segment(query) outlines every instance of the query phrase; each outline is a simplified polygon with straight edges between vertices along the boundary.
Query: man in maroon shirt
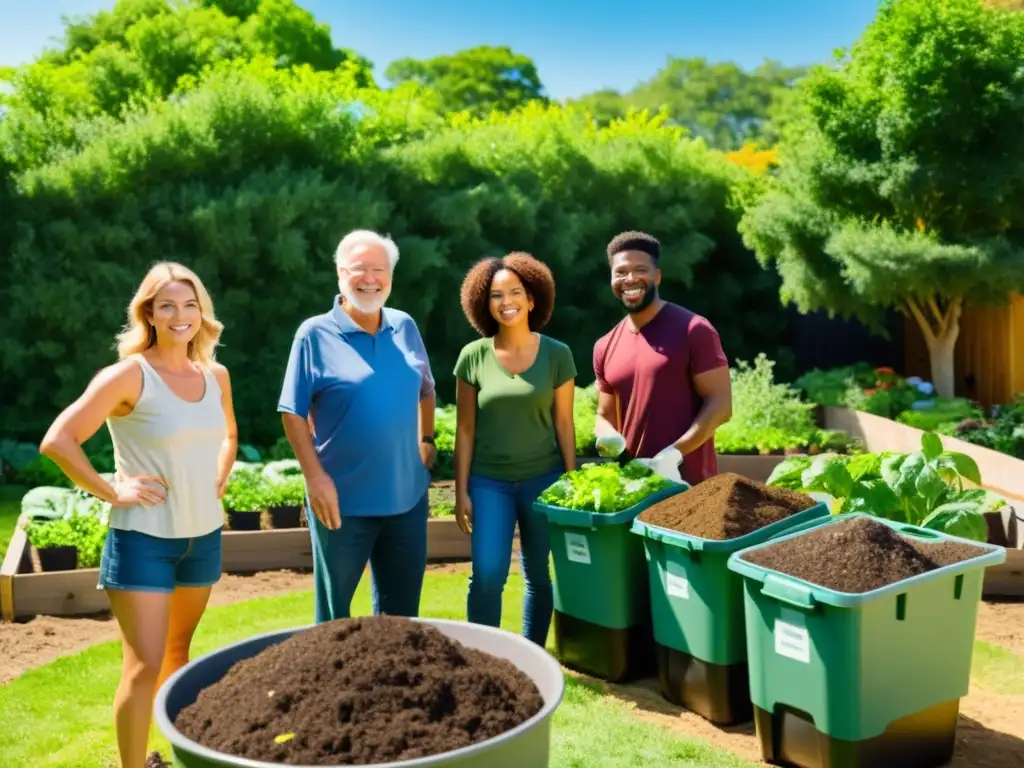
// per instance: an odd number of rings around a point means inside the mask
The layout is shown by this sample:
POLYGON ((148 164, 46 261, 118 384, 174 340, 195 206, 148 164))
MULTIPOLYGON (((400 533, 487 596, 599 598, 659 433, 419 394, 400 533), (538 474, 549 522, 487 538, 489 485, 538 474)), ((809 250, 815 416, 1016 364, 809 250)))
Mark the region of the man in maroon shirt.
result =
POLYGON ((612 290, 629 314, 594 345, 593 364, 599 396, 596 429, 598 438, 622 434, 631 458, 651 458, 663 450, 674 446, 683 457, 680 476, 692 485, 718 473, 713 437, 715 429, 731 417, 732 399, 728 360, 722 348, 719 335, 708 320, 676 304, 662 300, 657 293, 660 282, 660 244, 655 237, 639 232, 625 232, 615 237, 608 245, 612 290))

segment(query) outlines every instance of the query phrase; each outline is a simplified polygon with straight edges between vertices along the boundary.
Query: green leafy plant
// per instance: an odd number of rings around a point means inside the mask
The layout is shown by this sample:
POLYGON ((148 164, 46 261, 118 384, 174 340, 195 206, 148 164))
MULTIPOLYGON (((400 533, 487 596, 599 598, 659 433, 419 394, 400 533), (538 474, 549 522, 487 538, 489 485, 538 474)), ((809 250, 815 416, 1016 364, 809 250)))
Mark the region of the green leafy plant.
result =
POLYGON ((1007 505, 1006 499, 983 488, 965 486, 965 480, 980 486, 981 478, 977 464, 966 454, 944 450, 940 439, 935 433, 927 432, 922 435, 921 451, 907 454, 889 452, 866 453, 851 457, 832 454, 792 457, 779 464, 768 479, 768 484, 809 493, 824 493, 834 497, 833 514, 861 512, 978 541, 987 540, 987 526, 983 515, 1007 505))
POLYGON ((437 453, 433 473, 434 478, 440 480, 454 479, 454 455, 456 424, 456 409, 454 405, 448 405, 437 409, 435 413, 435 446, 437 453))
POLYGON ((269 507, 271 480, 263 473, 260 465, 237 467, 230 476, 222 501, 225 509, 236 512, 259 512, 269 507))
POLYGON ((732 418, 717 429, 715 436, 716 448, 723 453, 778 453, 785 449, 806 447, 813 442, 818 432, 813 416, 814 405, 801 400, 799 392, 789 385, 775 382, 773 374, 774 363, 762 353, 756 357, 753 366, 740 359, 730 373, 732 382, 733 408, 732 418))
POLYGON ((267 507, 301 506, 305 503, 306 490, 304 477, 300 475, 285 475, 268 483, 264 493, 265 502, 267 507))
POLYGON ((76 542, 75 532, 68 517, 55 520, 34 520, 27 523, 25 527, 26 536, 30 544, 37 549, 44 549, 68 546, 75 546, 76 542))
POLYGON ((993 409, 993 417, 989 419, 968 419, 956 425, 953 431, 954 436, 965 441, 1019 458, 1024 459, 1024 394, 1018 394, 1013 402, 993 409))
POLYGON ((27 521, 25 528, 26 536, 30 544, 37 549, 45 549, 59 547, 75 547, 78 552, 78 567, 83 568, 93 568, 99 565, 108 528, 105 520, 95 515, 85 513, 77 514, 57 519, 34 519, 27 521))
POLYGON ((862 390, 873 386, 876 379, 875 369, 868 363, 861 362, 854 365, 830 369, 812 369, 795 380, 793 385, 803 391, 807 399, 816 404, 827 406, 846 407, 846 395, 852 386, 862 390))
POLYGON ((565 473, 538 497, 543 504, 570 509, 591 511, 611 514, 631 507, 653 494, 672 485, 671 481, 657 474, 638 462, 629 462, 622 466, 616 462, 586 463, 580 469, 565 473))
POLYGON ((968 419, 982 418, 983 414, 980 408, 966 398, 946 398, 938 397, 928 402, 926 407, 921 403, 899 414, 895 419, 900 423, 925 431, 932 431, 944 434, 951 434, 955 431, 956 425, 968 419))

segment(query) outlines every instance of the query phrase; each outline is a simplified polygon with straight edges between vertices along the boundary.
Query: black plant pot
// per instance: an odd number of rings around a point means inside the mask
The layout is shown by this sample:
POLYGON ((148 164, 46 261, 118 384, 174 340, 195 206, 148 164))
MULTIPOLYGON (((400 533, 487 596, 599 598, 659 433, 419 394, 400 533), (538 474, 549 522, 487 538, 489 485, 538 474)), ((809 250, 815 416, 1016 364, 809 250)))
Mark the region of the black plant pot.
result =
POLYGON ((235 531, 258 531, 261 527, 261 513, 258 511, 246 511, 242 512, 233 510, 227 510, 227 517, 230 530, 235 531))
POLYGON ((301 527, 300 515, 301 507, 297 505, 289 505, 285 506, 280 506, 270 507, 269 511, 273 529, 280 529, 297 528, 301 527))
POLYGON ((58 547, 37 548, 41 567, 43 571, 69 571, 76 570, 78 565, 78 551, 76 546, 56 546, 58 547))

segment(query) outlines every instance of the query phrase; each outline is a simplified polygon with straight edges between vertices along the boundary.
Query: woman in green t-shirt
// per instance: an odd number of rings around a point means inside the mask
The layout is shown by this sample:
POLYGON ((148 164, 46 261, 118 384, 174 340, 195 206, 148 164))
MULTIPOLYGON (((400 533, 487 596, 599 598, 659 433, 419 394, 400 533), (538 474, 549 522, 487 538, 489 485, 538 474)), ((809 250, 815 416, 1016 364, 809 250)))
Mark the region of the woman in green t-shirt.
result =
POLYGON ((531 510, 535 498, 564 472, 575 468, 575 442, 573 408, 576 370, 571 350, 564 344, 539 333, 551 317, 556 289, 550 269, 527 253, 513 253, 501 258, 487 258, 474 265, 462 284, 461 301, 466 318, 482 338, 465 345, 453 370, 457 379, 457 419, 455 452, 456 516, 461 529, 472 537, 472 572, 467 603, 468 621, 493 626, 500 624, 503 590, 508 575, 515 527, 519 525, 521 560, 525 583, 523 635, 544 646, 554 605, 549 567, 549 542, 546 517, 531 510))

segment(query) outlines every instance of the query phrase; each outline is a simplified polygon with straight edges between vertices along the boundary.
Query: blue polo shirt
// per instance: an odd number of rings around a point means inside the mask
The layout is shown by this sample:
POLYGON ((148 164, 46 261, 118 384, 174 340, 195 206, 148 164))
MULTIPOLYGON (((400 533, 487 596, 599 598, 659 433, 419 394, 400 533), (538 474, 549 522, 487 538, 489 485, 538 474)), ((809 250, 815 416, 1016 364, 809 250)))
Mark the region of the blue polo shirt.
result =
POLYGON ((405 312, 385 307, 377 334, 366 333, 341 307, 337 295, 331 311, 305 320, 294 337, 277 411, 305 417, 311 415, 315 432, 314 443, 322 465, 337 487, 341 516, 385 516, 405 513, 415 507, 429 486, 430 476, 419 455, 419 401, 434 392, 434 382, 423 341, 414 320, 405 312))

